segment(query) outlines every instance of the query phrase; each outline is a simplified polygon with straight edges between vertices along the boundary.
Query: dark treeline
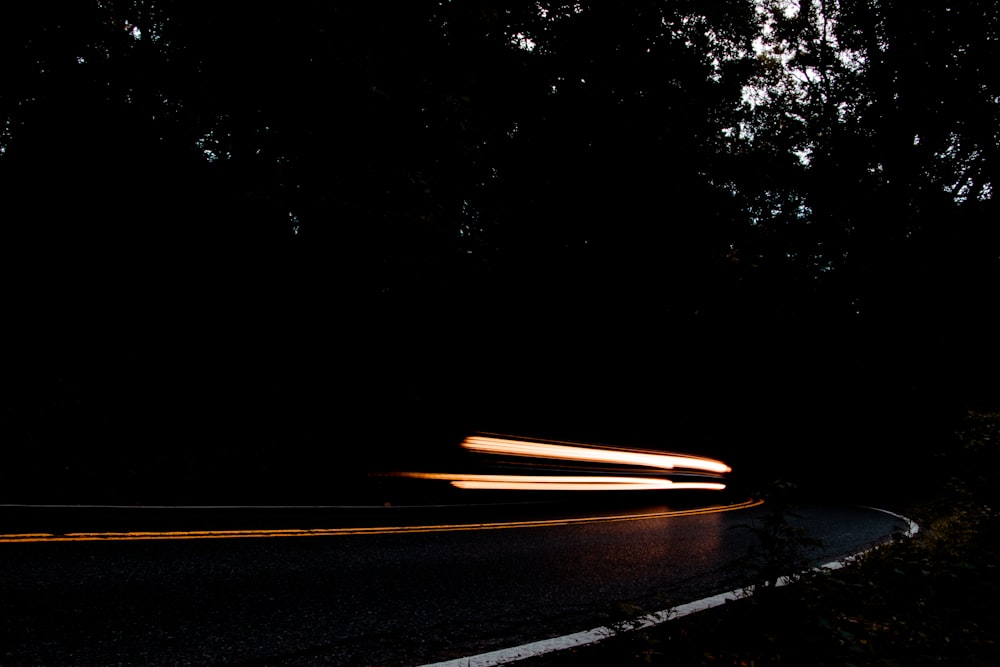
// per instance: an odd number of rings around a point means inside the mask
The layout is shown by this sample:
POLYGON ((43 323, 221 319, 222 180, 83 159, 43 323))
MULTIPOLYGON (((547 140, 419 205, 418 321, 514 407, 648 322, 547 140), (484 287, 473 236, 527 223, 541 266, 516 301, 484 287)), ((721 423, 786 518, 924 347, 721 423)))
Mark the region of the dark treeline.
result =
POLYGON ((916 4, 901 0, 544 2, 270 3, 94 0, 13 4, 0 17, 0 160, 4 342, 2 502, 55 497, 76 502, 235 495, 270 484, 273 498, 325 498, 341 457, 364 447, 360 467, 413 463, 474 428, 716 454, 755 470, 795 453, 788 473, 836 469, 858 480, 925 470, 914 462, 891 468, 895 456, 916 459, 943 442, 963 409, 996 397, 995 293, 1000 275, 1000 235, 993 191, 998 165, 1000 3, 990 0, 916 4))

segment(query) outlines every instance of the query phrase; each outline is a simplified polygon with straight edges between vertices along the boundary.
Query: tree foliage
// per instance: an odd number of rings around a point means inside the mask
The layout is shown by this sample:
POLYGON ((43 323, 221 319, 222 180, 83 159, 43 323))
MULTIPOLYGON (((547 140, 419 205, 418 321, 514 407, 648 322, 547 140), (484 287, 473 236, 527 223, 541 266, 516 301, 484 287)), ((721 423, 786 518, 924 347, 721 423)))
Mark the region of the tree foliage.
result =
MULTIPOLYGON (((940 385, 981 381, 960 369, 994 357, 985 329, 1000 265, 995 203, 1000 86, 995 70, 999 5, 989 0, 916 6, 897 0, 522 2, 416 1, 387 10, 367 3, 300 2, 259 9, 228 1, 198 5, 172 0, 92 0, 87 2, 21 3, 5 8, 0 35, 4 73, 0 97, 0 176, 4 185, 3 261, 6 321, 14 323, 12 393, 30 376, 68 377, 139 412, 158 413, 164 401, 178 413, 241 417, 247 404, 271 415, 276 432, 296 423, 302 440, 321 432, 322 404, 354 416, 362 406, 395 406, 408 415, 526 413, 525 424, 598 410, 597 385, 647 386, 646 373, 678 378, 667 395, 621 392, 606 421, 658 404, 699 400, 720 383, 739 396, 734 377, 765 386, 807 364, 821 377, 808 389, 779 381, 778 401, 841 401, 826 385, 872 386, 859 372, 890 357, 888 375, 916 364, 921 370, 891 384, 899 402, 924 404, 940 385), (497 378, 479 402, 459 387, 473 375, 497 378)), ((14 438, 41 437, 21 408, 11 409, 14 438)))

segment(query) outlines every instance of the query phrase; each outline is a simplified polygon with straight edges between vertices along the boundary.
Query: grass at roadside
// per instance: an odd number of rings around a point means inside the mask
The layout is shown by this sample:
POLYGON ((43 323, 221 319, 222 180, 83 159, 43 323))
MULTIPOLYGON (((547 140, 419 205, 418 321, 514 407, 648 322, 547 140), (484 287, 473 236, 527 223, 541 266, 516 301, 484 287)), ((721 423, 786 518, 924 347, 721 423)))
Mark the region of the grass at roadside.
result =
POLYGON ((761 536, 761 548, 747 560, 758 583, 746 598, 640 631, 622 633, 598 644, 552 654, 518 663, 523 667, 559 667, 584 664, 645 665, 735 665, 739 666, 786 665, 884 667, 919 665, 946 665, 980 667, 1000 665, 998 595, 1000 591, 1000 550, 995 543, 1000 530, 1000 413, 971 413, 953 448, 949 449, 942 461, 954 475, 930 496, 912 504, 905 513, 922 527, 914 538, 900 538, 867 554, 845 568, 831 572, 803 574, 794 584, 777 588, 766 584, 775 561, 794 562, 809 537, 787 532, 780 515, 771 534, 761 536))

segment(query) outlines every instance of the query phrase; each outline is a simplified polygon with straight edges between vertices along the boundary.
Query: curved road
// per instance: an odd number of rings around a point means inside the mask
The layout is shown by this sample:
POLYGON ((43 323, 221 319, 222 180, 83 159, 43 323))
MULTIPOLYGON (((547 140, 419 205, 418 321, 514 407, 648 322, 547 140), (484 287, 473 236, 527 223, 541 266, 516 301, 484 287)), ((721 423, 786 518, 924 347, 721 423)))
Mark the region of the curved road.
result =
MULTIPOLYGON (((0 542, 0 664, 13 666, 198 665, 415 665, 469 655, 606 624, 617 603, 628 601, 652 612, 739 586, 725 568, 753 542, 745 527, 767 511, 766 506, 720 512, 671 514, 662 507, 642 508, 652 518, 637 518, 638 508, 604 511, 601 522, 584 521, 579 507, 546 507, 505 507, 373 510, 366 512, 339 509, 253 510, 255 526, 307 529, 375 525, 403 528, 399 531, 329 531, 304 537, 209 539, 50 541, 0 542), (414 530, 414 526, 488 524, 476 530, 414 530), (500 527, 505 520, 552 520, 556 514, 572 521, 500 527)), ((863 508, 801 507, 801 521, 825 546, 813 554, 817 563, 832 561, 880 542, 908 526, 888 513, 863 508)), ((249 527, 238 511, 173 511, 156 526, 157 531, 176 521, 201 530, 249 527)), ((131 531, 151 513, 91 512, 90 530, 131 531)), ((5 534, 26 512, 0 508, 5 534)), ((69 516, 59 534, 79 529, 81 519, 69 516)))

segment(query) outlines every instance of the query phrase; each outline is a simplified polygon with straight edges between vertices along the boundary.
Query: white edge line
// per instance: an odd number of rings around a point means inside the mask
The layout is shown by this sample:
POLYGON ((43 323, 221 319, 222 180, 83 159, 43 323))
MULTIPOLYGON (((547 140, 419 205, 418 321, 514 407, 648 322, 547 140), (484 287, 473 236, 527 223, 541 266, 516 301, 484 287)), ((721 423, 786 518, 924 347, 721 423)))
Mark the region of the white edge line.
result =
MULTIPOLYGON (((671 609, 648 614, 629 622, 623 627, 603 626, 580 632, 480 654, 440 662, 423 664, 419 667, 492 667, 543 655, 552 652, 597 643, 624 632, 649 628, 664 622, 716 607, 748 596, 748 589, 740 588, 683 604, 671 609)), ((812 569, 817 572, 837 570, 881 545, 877 545, 834 561, 829 562, 812 569)), ((864 507, 864 508, 889 514, 905 522, 908 526, 905 537, 913 537, 919 530, 919 526, 908 518, 880 508, 864 507)), ((784 586, 794 581, 797 577, 782 577, 776 582, 776 586, 784 586)))
POLYGON ((863 508, 888 514, 906 523, 908 527, 907 531, 904 535, 907 537, 912 537, 919 532, 919 525, 907 517, 901 515, 884 509, 867 506, 862 506, 863 508))

